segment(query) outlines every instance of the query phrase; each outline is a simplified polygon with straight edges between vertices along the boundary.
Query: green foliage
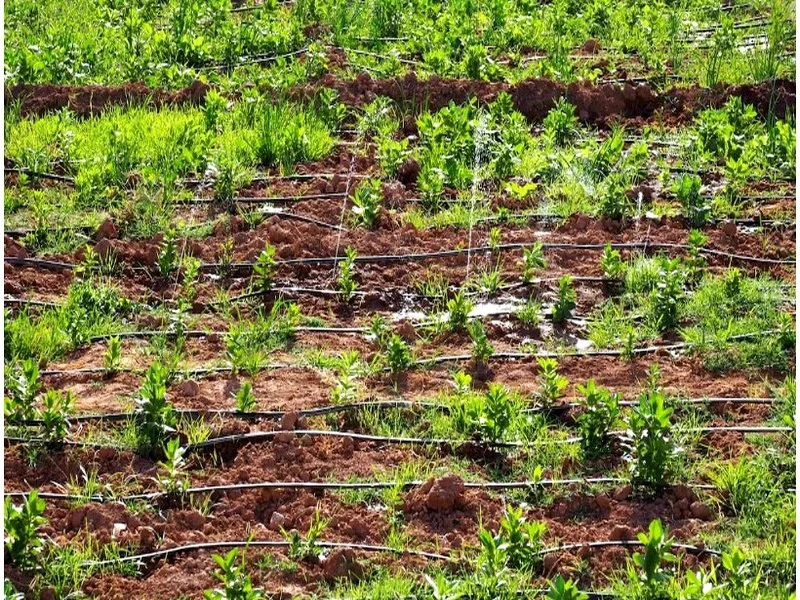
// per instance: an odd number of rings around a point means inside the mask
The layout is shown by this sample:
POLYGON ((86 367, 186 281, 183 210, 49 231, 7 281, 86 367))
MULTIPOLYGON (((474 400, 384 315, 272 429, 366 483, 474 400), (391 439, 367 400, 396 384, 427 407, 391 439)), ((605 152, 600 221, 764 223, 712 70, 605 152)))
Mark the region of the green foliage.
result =
POLYGON ((19 423, 26 420, 36 419, 36 409, 35 402, 42 386, 38 364, 32 359, 25 359, 10 369, 6 376, 5 386, 9 393, 4 399, 4 415, 9 423, 19 423))
POLYGON ((559 575, 550 582, 550 589, 547 596, 547 600, 588 600, 589 596, 585 593, 579 590, 576 584, 571 580, 565 580, 559 575))
POLYGON ((447 303, 448 318, 447 325, 448 329, 453 332, 462 330, 466 327, 469 315, 473 309, 473 305, 466 295, 463 290, 459 290, 447 303))
POLYGON ((177 268, 178 260, 176 237, 174 230, 170 230, 166 232, 157 257, 157 265, 159 273, 162 277, 167 277, 177 268))
POLYGON ((357 253, 356 249, 348 247, 345 251, 345 257, 342 261, 339 266, 338 286, 341 297, 345 302, 349 302, 353 297, 358 285, 355 280, 355 261, 357 257, 357 253))
POLYGON ((673 409, 664 407, 664 397, 661 392, 649 391, 640 395, 638 405, 633 407, 626 420, 627 430, 623 440, 625 451, 625 460, 629 463, 632 484, 654 490, 658 490, 667 484, 673 471, 674 460, 680 451, 671 434, 671 417, 673 409))
POLYGON ((172 438, 163 444, 162 451, 164 457, 163 461, 157 463, 157 465, 163 472, 155 480, 158 486, 159 490, 165 493, 174 499, 179 499, 183 496, 190 485, 186 469, 187 466, 185 456, 186 449, 180 446, 180 440, 177 438, 172 438))
POLYGON ((622 260, 619 250, 614 250, 608 242, 605 246, 601 255, 600 266, 606 279, 619 280, 624 276, 626 269, 626 265, 622 260))
POLYGON ((265 597, 261 588, 254 588, 247 572, 244 553, 239 564, 236 563, 239 556, 239 548, 234 548, 223 556, 215 554, 211 556, 219 567, 214 575, 222 584, 222 588, 204 591, 204 600, 257 600, 265 597))
POLYGON ((531 297, 522 308, 516 311, 515 315, 521 322, 530 327, 535 327, 539 325, 541 318, 542 305, 531 297))
POLYGON ((290 171, 298 162, 314 161, 323 158, 333 149, 334 143, 327 125, 311 107, 296 106, 284 103, 278 105, 263 101, 259 108, 259 113, 255 122, 256 138, 252 148, 259 162, 266 167, 280 166, 286 171, 290 171))
POLYGON ((319 508, 315 512, 305 536, 303 536, 296 530, 288 531, 281 529, 282 534, 289 544, 288 556, 294 560, 312 560, 318 558, 320 553, 320 549, 317 543, 322 534, 329 524, 329 519, 322 519, 320 513, 319 508))
POLYGON ((546 530, 545 524, 537 521, 527 522, 523 512, 523 508, 507 506, 504 514, 501 518, 499 532, 495 538, 499 545, 505 552, 507 563, 511 568, 530 570, 534 570, 542 558, 537 554, 543 548, 543 537, 546 530))
POLYGON ((236 411, 242 413, 249 413, 255 411, 257 406, 254 394, 252 388, 252 384, 249 380, 242 383, 240 389, 236 392, 235 403, 236 411))
POLYGON ((287 345, 294 340, 296 328, 300 321, 301 316, 298 306, 276 298, 268 313, 260 309, 250 321, 232 323, 225 340, 227 357, 234 368, 245 372, 252 376, 264 367, 267 354, 276 348, 287 345))
POLYGON ((676 195, 681 205, 682 215, 687 220, 691 227, 699 227, 705 224, 709 220, 711 207, 700 194, 702 182, 699 176, 690 174, 682 174, 673 185, 672 190, 676 195))
POLYGON ((544 255, 543 247, 541 242, 535 242, 532 246, 523 248, 523 266, 522 281, 527 284, 531 283, 534 278, 535 274, 538 270, 543 269, 548 265, 544 255))
POLYGON ((277 267, 276 254, 276 249, 267 241, 264 248, 257 258, 253 266, 253 286, 261 293, 268 293, 271 289, 277 267))
POLYGON ((398 141, 391 137, 387 136, 379 139, 377 145, 377 153, 382 175, 386 178, 392 178, 396 176, 402 164, 410 153, 408 139, 406 138, 398 141))
POLYGON ((581 447, 585 457, 592 459, 606 455, 610 449, 608 434, 620 414, 619 403, 620 395, 616 393, 611 393, 608 389, 595 386, 594 380, 590 378, 585 385, 578 385, 577 389, 584 397, 584 411, 578 416, 577 421, 581 437, 581 447))
POLYGON ((472 342, 472 356, 476 366, 484 365, 491 358, 494 353, 494 349, 489 341, 483 324, 478 320, 474 320, 468 324, 467 328, 472 342))
POLYGON ((375 179, 363 180, 356 189, 351 198, 353 204, 352 211, 355 216, 356 223, 368 229, 373 229, 377 226, 379 217, 381 210, 382 193, 381 182, 375 179))
MULTIPOLYGON (((649 526, 648 533, 640 533, 637 538, 644 546, 644 553, 635 552, 631 561, 639 580, 643 587, 643 600, 657 600, 662 599, 666 600, 670 597, 668 593, 667 586, 673 575, 671 571, 664 568, 664 563, 674 563, 677 559, 670 551, 673 542, 668 536, 666 530, 659 519, 654 519, 649 526)), ((629 573, 633 574, 633 570, 629 565, 629 573)))
POLYGON ((166 387, 170 374, 169 369, 158 362, 154 362, 147 370, 143 383, 136 401, 137 405, 136 414, 140 448, 144 451, 151 452, 161 447, 164 440, 168 434, 174 433, 177 422, 177 418, 172 406, 167 399, 166 387))
POLYGON ((120 367, 121 353, 121 345, 119 336, 109 337, 105 355, 104 356, 104 368, 110 373, 114 373, 118 371, 120 367))
POLYGON ((576 306, 577 298, 577 294, 573 286, 573 282, 572 277, 568 275, 564 275, 559 280, 558 285, 557 298, 552 308, 552 317, 554 323, 561 323, 571 316, 572 311, 576 306))
POLYGON ((33 490, 24 499, 21 505, 13 504, 11 497, 6 496, 4 506, 4 523, 5 559, 12 565, 24 571, 35 569, 40 563, 40 557, 44 548, 44 541, 38 530, 48 522, 44 517, 45 504, 44 500, 40 499, 37 491, 33 490))
POLYGON ((483 439, 495 442, 502 440, 505 436, 518 411, 507 391, 502 385, 491 383, 485 395, 480 413, 477 417, 477 425, 483 439))
POLYGON ((37 411, 37 417, 42 421, 41 438, 46 445, 57 445, 65 440, 69 427, 68 415, 72 412, 74 404, 74 394, 70 391, 65 392, 51 389, 46 392, 42 399, 42 408, 37 411))
POLYGON ((413 362, 413 355, 409 347, 400 336, 393 334, 386 344, 385 353, 386 361, 392 373, 396 374, 409 368, 413 362))
POLYGON ((561 397, 569 382, 566 377, 559 375, 557 371, 558 363, 556 359, 540 357, 537 362, 541 371, 538 378, 539 386, 537 397, 542 407, 547 408, 551 407, 556 400, 561 397))
POLYGON ((549 137, 555 145, 562 145, 571 138, 575 137, 577 133, 578 120, 576 114, 576 107, 568 102, 565 98, 559 98, 554 108, 553 107, 543 121, 544 134, 549 137))
POLYGON ((680 259, 666 259, 659 264, 658 281, 655 288, 651 293, 652 319, 658 329, 662 331, 673 328, 677 323, 680 306, 683 295, 683 287, 684 276, 680 259))

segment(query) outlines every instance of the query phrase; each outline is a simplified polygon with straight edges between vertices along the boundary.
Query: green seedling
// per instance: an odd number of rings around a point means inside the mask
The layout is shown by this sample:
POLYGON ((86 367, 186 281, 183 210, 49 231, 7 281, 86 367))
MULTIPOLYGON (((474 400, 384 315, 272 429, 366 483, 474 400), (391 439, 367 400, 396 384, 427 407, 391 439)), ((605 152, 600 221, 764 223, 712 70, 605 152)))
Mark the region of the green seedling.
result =
POLYGON ((13 504, 11 497, 5 497, 4 510, 5 558, 12 565, 24 571, 34 570, 38 565, 45 544, 44 540, 39 533, 39 529, 48 522, 44 517, 45 505, 44 500, 40 499, 37 491, 35 489, 23 499, 22 505, 13 504))
POLYGON ((447 301, 448 320, 447 325, 449 330, 454 332, 462 330, 466 327, 469 315, 473 308, 473 305, 466 295, 463 290, 459 290, 454 297, 447 301))
POLYGON ((214 575, 222 584, 222 589, 204 590, 204 600, 259 600, 265 597, 261 588, 254 588, 247 572, 244 553, 240 562, 237 566, 237 559, 239 555, 240 549, 235 547, 224 556, 214 554, 212 556, 219 568, 214 575))
POLYGON ((357 250, 348 247, 345 251, 345 257, 340 264, 339 269, 338 285, 340 294, 342 298, 345 302, 349 302, 353 297, 358 286, 355 280, 355 261, 357 257, 357 250))
POLYGON ((573 309, 576 307, 577 295, 572 284, 572 278, 568 275, 564 275, 559 279, 558 286, 557 298, 552 308, 552 318, 554 323, 561 323, 570 317, 573 309))
POLYGON ((235 408, 238 413, 247 413, 254 412, 257 406, 251 383, 250 381, 244 381, 236 393, 235 400, 235 408))
POLYGON ((104 356, 104 366, 107 372, 111 373, 115 373, 120 369, 121 355, 121 346, 120 339, 117 335, 108 339, 108 343, 105 355, 104 356))
POLYGON ((614 249, 607 242, 601 255, 600 264, 601 269, 605 277, 614 280, 620 280, 624 277, 625 271, 625 263, 623 263, 619 250, 614 249))
POLYGON ((186 472, 186 464, 185 455, 186 449, 180 446, 180 440, 177 438, 172 438, 163 445, 162 449, 164 460, 156 464, 164 472, 156 478, 155 481, 161 491, 165 493, 173 499, 179 499, 184 495, 190 484, 186 472))
POLYGON ((537 271, 546 267, 547 263, 544 254, 543 246, 541 242, 537 242, 532 246, 523 248, 523 265, 522 282, 529 285, 533 280, 537 271))
POLYGON ((395 375, 409 368, 413 363, 413 355, 408 345, 398 335, 393 334, 387 343, 385 351, 386 362, 390 369, 393 375, 395 375))
POLYGON ((675 457, 680 451, 671 435, 672 424, 670 418, 674 409, 664 407, 664 398, 662 392, 644 392, 640 397, 638 406, 633 407, 626 420, 627 431, 622 443, 625 450, 625 460, 629 463, 632 484, 651 490, 661 489, 669 481, 675 457))
POLYGON ((168 230, 165 234, 156 261, 159 273, 163 277, 169 276, 177 267, 178 257, 177 248, 176 235, 174 230, 168 230))
POLYGON ((543 408, 548 408, 552 407, 555 401, 562 396, 569 383, 566 377, 559 375, 557 371, 558 363, 555 358, 537 358, 537 362, 541 370, 538 380, 539 384, 539 390, 537 393, 537 397, 543 408))
POLYGON ((277 266, 276 255, 276 249, 267 241, 264 248, 257 258, 253 267, 253 287, 260 293, 265 294, 271 290, 277 266))
POLYGON ((577 419, 579 429, 581 436, 581 447, 585 457, 592 459, 606 455, 610 449, 608 444, 609 438, 608 434, 620 413, 619 404, 620 396, 604 388, 595 386, 595 381, 590 379, 585 385, 578 385, 577 389, 584 397, 584 409, 577 419))
POLYGON ((377 226, 379 217, 381 210, 382 193, 381 182, 378 180, 366 180, 357 187, 351 199, 353 204, 352 211, 355 216, 356 223, 368 229, 373 229, 377 226))
POLYGON ((160 363, 155 361, 148 369, 137 399, 136 419, 138 423, 139 443, 143 450, 151 452, 161 447, 163 441, 167 434, 174 433, 177 422, 177 418, 172 406, 167 399, 166 386, 170 371, 160 363))

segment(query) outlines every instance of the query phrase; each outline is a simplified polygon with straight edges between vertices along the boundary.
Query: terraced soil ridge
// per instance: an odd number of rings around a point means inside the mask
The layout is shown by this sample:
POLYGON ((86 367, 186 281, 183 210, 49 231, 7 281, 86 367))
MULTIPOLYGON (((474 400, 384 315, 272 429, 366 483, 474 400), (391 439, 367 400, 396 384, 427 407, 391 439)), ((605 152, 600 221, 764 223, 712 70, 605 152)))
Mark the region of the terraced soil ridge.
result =
MULTIPOLYGON (((782 118, 796 107, 796 84, 788 79, 775 81, 774 97, 769 83, 704 88, 697 86, 674 88, 660 94, 648 84, 598 84, 574 83, 566 85, 549 79, 529 79, 514 85, 481 81, 443 78, 435 76, 423 81, 412 72, 401 78, 375 79, 364 73, 353 80, 345 80, 333 75, 326 75, 315 83, 295 88, 291 94, 296 98, 311 98, 322 88, 331 88, 339 93, 341 101, 350 106, 362 106, 381 96, 389 97, 401 105, 419 110, 438 110, 452 102, 460 104, 474 98, 483 104, 493 102, 502 91, 511 94, 516 109, 532 123, 540 123, 562 96, 576 106, 579 119, 584 123, 605 124, 621 119, 645 121, 656 118, 667 124, 676 124, 688 121, 701 110, 720 107, 731 97, 739 97, 765 117, 773 101, 777 115, 782 118)), ((195 80, 190 86, 174 92, 148 88, 142 83, 134 83, 123 86, 66 86, 43 84, 19 84, 6 89, 6 107, 18 101, 23 115, 40 115, 65 108, 81 116, 91 116, 116 105, 145 104, 157 107, 202 103, 210 86, 195 80)))

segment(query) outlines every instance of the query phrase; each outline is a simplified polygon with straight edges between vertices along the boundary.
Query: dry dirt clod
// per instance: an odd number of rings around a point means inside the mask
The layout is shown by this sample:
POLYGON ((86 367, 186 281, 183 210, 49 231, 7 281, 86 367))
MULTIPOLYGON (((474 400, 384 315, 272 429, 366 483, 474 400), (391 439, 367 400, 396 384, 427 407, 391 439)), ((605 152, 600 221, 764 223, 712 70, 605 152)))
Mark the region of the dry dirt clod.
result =
POLYGON ((346 578, 351 579, 363 576, 363 568, 356 560, 354 550, 347 548, 334 550, 324 561, 324 576, 327 581, 333 581, 337 579, 346 578))
POLYGON ((682 484, 677 484, 673 489, 674 494, 677 499, 685 499, 691 501, 694 499, 694 493, 691 488, 687 486, 682 484))
POLYGON ((355 446, 354 440, 350 437, 342 437, 340 444, 339 453, 346 458, 352 457, 354 452, 355 446))
POLYGON ((614 500, 619 501, 623 501, 627 499, 632 492, 632 486, 626 485, 616 491, 613 496, 614 500))
MULTIPOLYGON (((435 511, 442 511, 451 510, 463 503, 463 496, 465 488, 463 481, 460 477, 453 475, 449 475, 438 479, 434 479, 425 498, 425 506, 429 509, 435 511)), ((425 487, 431 480, 427 481, 425 487)))
POLYGON ((234 397, 241 387, 241 383, 238 378, 235 377, 228 380, 225 384, 224 391, 223 393, 225 398, 229 398, 234 397))
POLYGON ((611 532, 609 537, 611 541, 626 541, 630 540, 634 538, 634 534, 630 527, 622 525, 615 525, 611 532))
POLYGON ((277 511, 276 511, 271 514, 269 524, 269 528, 274 531, 279 531, 286 521, 284 515, 277 511))
POLYGON ((96 231, 95 238, 98 242, 104 239, 117 239, 118 235, 118 229, 110 218, 106 218, 96 231))
POLYGON ((276 443, 283 444, 288 444, 292 442, 295 438, 295 433, 288 431, 279 431, 274 439, 276 443))
POLYGON ((598 507, 602 510, 609 510, 611 507, 611 501, 606 495, 602 494, 598 494, 595 498, 595 502, 598 507))
POLYGON ((559 556, 553 553, 545 555, 543 561, 543 565, 546 576, 547 575, 551 574, 557 566, 559 562, 559 556))
POLYGON ((180 389, 182 394, 188 397, 196 397, 199 393, 199 384, 192 380, 187 380, 180 383, 180 389))
POLYGON ((722 224, 721 229, 726 236, 730 237, 735 237, 738 230, 736 224, 732 221, 726 221, 722 224))
POLYGON ((713 519, 713 514, 709 507, 699 501, 695 501, 690 505, 690 509, 691 513, 695 518, 706 521, 709 521, 713 519))
POLYGON ((294 430, 299 420, 299 413, 295 411, 285 413, 282 417, 280 425, 282 430, 287 431, 294 430))

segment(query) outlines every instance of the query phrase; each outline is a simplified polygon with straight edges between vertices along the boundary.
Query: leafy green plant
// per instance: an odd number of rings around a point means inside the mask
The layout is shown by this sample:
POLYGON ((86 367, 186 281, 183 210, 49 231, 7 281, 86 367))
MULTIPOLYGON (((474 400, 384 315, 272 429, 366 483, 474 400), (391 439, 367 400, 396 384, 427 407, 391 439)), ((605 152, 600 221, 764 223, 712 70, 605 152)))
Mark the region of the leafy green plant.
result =
POLYGON ((505 436, 518 411, 505 387, 499 384, 491 383, 484 396, 481 411, 477 418, 477 427, 481 434, 482 438, 494 442, 501 441, 505 436))
POLYGON ((277 266, 276 256, 276 249, 267 241, 264 248, 257 258, 253 266, 253 286, 261 293, 266 293, 271 290, 277 266))
POLYGON ((392 178, 396 176, 401 166, 409 153, 408 146, 408 139, 396 140, 389 136, 378 139, 377 146, 377 153, 382 173, 385 178, 392 178))
POLYGON ((669 481, 672 470, 673 461, 680 451, 671 435, 671 416, 674 409, 665 407, 663 393, 656 391, 647 391, 640 396, 638 405, 633 408, 626 420, 627 430, 623 439, 623 446, 625 450, 625 459, 628 463, 632 483, 655 490, 662 488, 669 481))
POLYGON ((606 279, 619 280, 624 276, 626 267, 621 258, 620 251, 612 248, 609 242, 605 246, 601 255, 600 266, 606 279))
POLYGON ((211 556, 217 564, 219 568, 214 575, 222 584, 223 588, 204 591, 204 600, 258 600, 265 597, 263 591, 259 588, 254 588, 247 572, 244 554, 242 554, 241 563, 237 564, 239 553, 239 548, 234 548, 223 556, 215 554, 211 556))
POLYGON ((677 559, 670 551, 673 544, 672 540, 668 538, 667 531, 658 518, 649 523, 648 533, 640 533, 637 538, 644 546, 644 553, 635 552, 631 561, 636 570, 635 572, 629 567, 630 577, 638 577, 639 582, 643 585, 646 600, 666 599, 670 597, 667 590, 667 586, 673 575, 671 571, 664 568, 664 563, 674 563, 677 559))
POLYGON ((45 505, 44 500, 40 499, 37 491, 33 490, 24 499, 21 505, 13 504, 11 497, 6 496, 4 506, 4 524, 5 558, 11 564, 24 571, 31 570, 39 566, 39 558, 44 548, 44 541, 38 530, 48 522, 44 517, 45 505))
POLYGON ((169 376, 169 370, 159 362, 154 362, 147 370, 137 401, 136 418, 138 426, 139 443, 143 450, 152 451, 161 447, 162 442, 166 435, 174 432, 177 422, 177 418, 172 406, 167 400, 166 387, 169 376))
POLYGON ((687 220, 691 227, 699 227, 705 224, 708 220, 710 216, 711 207, 700 194, 702 182, 699 176, 690 174, 682 174, 673 185, 672 190, 676 195, 681 204, 682 214, 687 220))
POLYGON ((515 315, 520 321, 529 327, 535 327, 539 325, 541 318, 542 304, 531 297, 522 308, 516 311, 515 315))
POLYGON ((556 400, 563 395, 563 393, 569 383, 566 377, 559 375, 557 371, 558 363, 556 359, 542 357, 536 359, 541 371, 538 378, 539 384, 539 390, 537 393, 537 397, 540 402, 542 407, 547 408, 551 407, 556 400))
POLYGON ((468 331, 473 344, 472 349, 472 355, 476 368, 480 369, 484 367, 486 363, 494 353, 494 349, 489 341, 483 325, 478 319, 469 323, 468 327, 468 331))
POLYGON ((118 371, 120 367, 121 355, 121 346, 120 339, 117 335, 108 339, 108 343, 105 355, 104 356, 104 368, 110 373, 114 373, 118 371))
POLYGON ((382 192, 380 180, 364 180, 356 189, 351 199, 353 204, 352 211, 355 216, 357 224, 369 229, 374 229, 378 223, 378 219, 381 211, 382 192))
POLYGON ((393 334, 386 344, 385 352, 386 362, 391 370, 392 374, 396 374, 409 368, 413 362, 413 356, 410 348, 397 334, 393 334))
POLYGON ((562 145, 577 134, 577 130, 578 120, 576 114, 576 107, 568 102, 565 98, 559 98, 554 108, 553 107, 543 121, 543 127, 545 135, 549 137, 555 145, 562 145))
POLYGON ((69 427, 68 416, 71 412, 74 405, 74 394, 70 391, 65 392, 51 389, 46 392, 42 399, 42 407, 38 412, 38 417, 42 422, 41 438, 47 445, 57 445, 62 443, 66 437, 69 427))
POLYGON ((341 297, 345 302, 349 302, 353 297, 358 285, 355 280, 355 261, 357 257, 357 251, 353 248, 348 247, 345 251, 345 257, 342 261, 339 267, 338 287, 341 297))
POLYGON ((542 548, 543 538, 546 528, 545 524, 537 521, 527 522, 522 507, 507 506, 505 512, 500 521, 500 528, 496 539, 505 550, 508 566, 517 569, 533 570, 539 563, 540 559, 539 552, 542 548))
POLYGON ((176 237, 174 230, 168 230, 165 234, 156 261, 159 273, 163 277, 167 277, 177 268, 178 254, 177 252, 176 237))
POLYGON ((329 523, 329 519, 322 519, 318 508, 315 512, 306 535, 303 537, 297 530, 287 531, 282 528, 281 531, 284 537, 289 542, 289 557, 295 560, 312 560, 317 558, 320 553, 320 549, 317 543, 319 539, 329 523))
POLYGON ((36 410, 35 401, 42 387, 38 363, 33 358, 23 360, 20 364, 9 370, 6 380, 6 387, 11 394, 4 397, 4 410, 5 418, 11 423, 17 423, 27 420, 36 419, 36 410))
POLYGON ((546 267, 547 263, 544 254, 543 247, 541 242, 535 242, 532 246, 523 248, 523 268, 522 279, 523 283, 528 284, 532 282, 537 271, 546 267))
POLYGON ((550 588, 547 596, 547 600, 589 600, 588 594, 579 590, 576 584, 571 580, 564 580, 562 576, 558 575, 555 579, 550 582, 550 588))
POLYGON ((180 440, 177 438, 172 438, 165 443, 162 448, 164 459, 156 464, 164 472, 154 479, 160 490, 174 499, 180 499, 190 486, 186 470, 186 462, 185 455, 186 449, 180 446, 180 440))
POLYGON ((662 260, 659 264, 658 271, 658 281, 651 293, 652 319, 659 330, 663 331, 673 328, 677 322, 680 304, 683 297, 683 290, 682 286, 684 278, 680 258, 662 260))
POLYGON ((257 405, 252 388, 252 383, 249 381, 244 381, 236 393, 235 400, 235 407, 237 412, 244 413, 249 413, 254 411, 257 405))
POLYGON ((597 458, 608 453, 609 449, 608 440, 608 434, 620 413, 619 404, 620 396, 604 388, 595 386, 594 380, 590 379, 586 384, 577 386, 578 391, 584 396, 584 409, 577 419, 579 429, 581 436, 581 447, 585 457, 590 458, 597 458))
POLYGON ((447 303, 448 319, 447 324, 449 331, 459 331, 465 328, 467 324, 469 315, 473 308, 473 305, 466 295, 463 290, 459 290, 447 303))
POLYGON ((571 315, 572 311, 576 306, 577 296, 572 284, 572 277, 568 275, 564 275, 559 280, 558 285, 557 298, 552 308, 552 317, 554 323, 560 323, 566 320, 571 315))
POLYGON ((688 238, 688 245, 687 256, 683 262, 687 272, 688 279, 693 283, 698 282, 702 277, 703 270, 707 262, 701 251, 708 239, 701 231, 694 229, 690 231, 688 238))

